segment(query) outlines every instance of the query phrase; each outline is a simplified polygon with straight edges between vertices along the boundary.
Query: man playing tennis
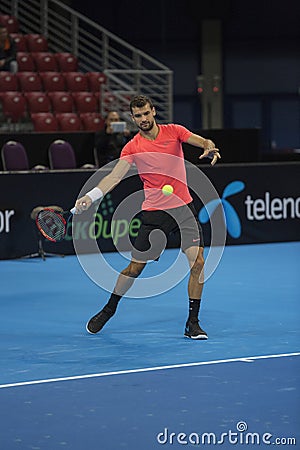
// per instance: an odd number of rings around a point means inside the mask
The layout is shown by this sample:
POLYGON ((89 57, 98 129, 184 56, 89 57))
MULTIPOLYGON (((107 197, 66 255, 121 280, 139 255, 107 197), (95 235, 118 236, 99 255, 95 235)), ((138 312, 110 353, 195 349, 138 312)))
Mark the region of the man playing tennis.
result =
POLYGON ((109 174, 101 180, 97 186, 75 202, 76 215, 90 207, 93 202, 100 199, 120 183, 132 164, 136 165, 140 177, 143 183, 145 199, 142 206, 142 223, 135 241, 130 263, 119 275, 114 289, 107 303, 100 312, 91 318, 87 324, 87 331, 93 334, 99 332, 110 318, 115 314, 119 301, 132 285, 134 281, 142 272, 148 261, 158 259, 163 249, 161 240, 149 237, 152 232, 159 229, 167 235, 177 229, 181 234, 181 248, 188 260, 190 269, 188 284, 189 314, 186 323, 184 336, 193 339, 207 339, 207 333, 200 327, 198 318, 203 287, 204 247, 202 232, 187 184, 182 141, 205 150, 199 158, 211 157, 213 166, 220 157, 220 153, 213 142, 193 133, 181 125, 172 124, 166 125, 158 125, 155 120, 156 112, 151 99, 145 96, 140 95, 133 98, 130 104, 130 109, 132 118, 139 130, 132 140, 124 146, 118 162, 109 174), (163 189, 167 186, 171 186, 172 195, 165 195, 163 189))

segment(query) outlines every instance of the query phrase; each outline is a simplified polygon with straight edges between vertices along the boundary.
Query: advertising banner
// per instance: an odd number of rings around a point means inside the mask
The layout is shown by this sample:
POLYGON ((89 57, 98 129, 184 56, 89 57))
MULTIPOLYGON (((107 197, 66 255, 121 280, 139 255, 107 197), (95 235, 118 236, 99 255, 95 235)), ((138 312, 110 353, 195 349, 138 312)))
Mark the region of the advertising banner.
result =
MULTIPOLYGON (((300 195, 299 191, 300 163, 284 163, 277 164, 217 165, 213 167, 205 165, 200 168, 191 164, 187 165, 188 184, 195 203, 196 211, 203 228, 205 245, 210 246, 213 232, 215 237, 213 245, 222 245, 218 240, 219 229, 211 230, 215 215, 223 216, 224 222, 226 245, 233 245, 291 241, 299 241, 300 195)), ((72 207, 81 190, 86 192, 108 173, 104 169, 97 172, 84 170, 64 172, 29 173, 2 173, 0 177, 0 259, 18 258, 38 253, 38 249, 40 236, 32 216, 33 209, 39 206, 57 205, 67 210, 72 207)), ((81 247, 88 253, 94 251, 96 241, 101 252, 122 251, 129 250, 140 226, 140 212, 143 199, 142 183, 133 169, 127 177, 92 210, 92 214, 77 216, 75 220, 70 222, 65 240, 59 243, 53 243, 41 239, 44 252, 62 254, 74 254, 74 241, 85 243, 81 247), (128 206, 127 198, 132 198, 133 211, 128 206)), ((175 235, 168 240, 168 246, 178 246, 178 240, 175 235)), ((224 236, 224 229, 219 237, 224 236)))
MULTIPOLYGON (((219 199, 213 205, 205 204, 206 208, 199 204, 198 206, 200 223, 201 221, 206 239, 208 238, 207 209, 211 217, 218 208, 223 208, 223 213, 225 217, 227 233, 227 244, 244 244, 291 241, 296 241, 300 239, 300 182, 300 164, 294 163, 274 164, 259 164, 235 166, 227 166, 225 171, 222 166, 207 169, 206 173, 218 191, 219 199)), ((216 199, 211 198, 212 202, 216 199)))

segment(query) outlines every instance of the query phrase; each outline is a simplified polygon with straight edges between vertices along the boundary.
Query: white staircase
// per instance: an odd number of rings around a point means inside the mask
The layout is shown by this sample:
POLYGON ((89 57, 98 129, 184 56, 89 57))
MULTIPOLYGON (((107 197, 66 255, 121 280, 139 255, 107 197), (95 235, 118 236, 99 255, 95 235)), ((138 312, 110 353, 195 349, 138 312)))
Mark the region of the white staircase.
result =
MULTIPOLYGON (((143 94, 151 97, 156 107, 158 115, 158 121, 162 123, 173 122, 173 74, 170 69, 150 56, 121 39, 93 21, 57 0, 1 0, 0 7, 0 13, 16 16, 20 24, 20 33, 40 33, 47 37, 50 51, 57 52, 70 52, 78 57, 80 70, 84 72, 89 71, 99 71, 105 73, 108 82, 103 86, 102 98, 107 94, 113 94, 115 104, 113 106, 123 114, 123 118, 128 120, 128 99, 134 94, 143 94)), ((105 103, 101 102, 102 113, 105 114, 105 103)))

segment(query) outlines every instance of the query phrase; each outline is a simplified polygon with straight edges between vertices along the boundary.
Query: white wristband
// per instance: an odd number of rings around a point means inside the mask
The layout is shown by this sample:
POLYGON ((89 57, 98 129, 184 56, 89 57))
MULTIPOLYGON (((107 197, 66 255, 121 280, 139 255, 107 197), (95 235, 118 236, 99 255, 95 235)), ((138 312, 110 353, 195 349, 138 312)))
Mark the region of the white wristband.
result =
POLYGON ((103 193, 100 188, 96 187, 90 191, 85 194, 90 197, 92 201, 93 202, 94 202, 99 199, 103 197, 103 193))

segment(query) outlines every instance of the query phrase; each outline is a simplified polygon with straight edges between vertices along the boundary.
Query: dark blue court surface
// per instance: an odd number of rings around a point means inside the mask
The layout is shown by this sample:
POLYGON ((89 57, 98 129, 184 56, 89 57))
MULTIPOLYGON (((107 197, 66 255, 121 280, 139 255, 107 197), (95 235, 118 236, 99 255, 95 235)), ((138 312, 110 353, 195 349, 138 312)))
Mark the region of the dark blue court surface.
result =
MULTIPOLYGON (((97 336, 88 335, 85 330, 85 321, 105 303, 108 294, 93 283, 83 271, 75 257, 39 259, 0 262, 1 286, 0 318, 1 348, 0 373, 0 401, 1 407, 0 450, 30 449, 53 450, 61 449, 84 450, 91 448, 98 450, 177 448, 249 448, 269 446, 300 448, 299 349, 299 286, 299 257, 300 243, 275 244, 227 247, 217 270, 205 286, 200 321, 210 337, 207 342, 196 342, 183 338, 183 330, 187 313, 186 278, 169 292, 153 298, 139 300, 123 299, 116 315, 97 336)), ((149 271, 166 266, 174 250, 167 250, 155 267, 149 264, 149 271)), ((124 264, 116 253, 107 256, 119 270, 124 264)))

